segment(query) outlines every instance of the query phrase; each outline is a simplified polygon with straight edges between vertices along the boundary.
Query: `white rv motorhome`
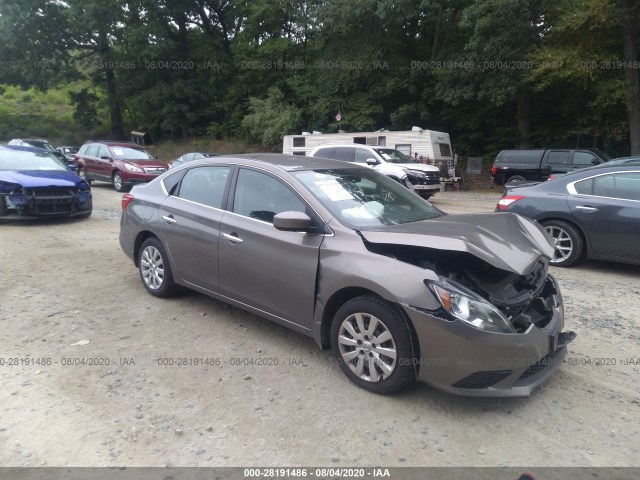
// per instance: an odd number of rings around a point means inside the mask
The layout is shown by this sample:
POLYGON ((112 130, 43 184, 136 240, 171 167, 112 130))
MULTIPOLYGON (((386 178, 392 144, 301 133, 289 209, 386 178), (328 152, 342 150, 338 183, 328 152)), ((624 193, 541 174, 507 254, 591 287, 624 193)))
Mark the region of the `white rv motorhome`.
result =
POLYGON ((446 177, 448 168, 452 168, 454 164, 449 133, 426 130, 414 126, 412 130, 404 131, 390 131, 383 129, 373 132, 358 132, 323 134, 319 132, 304 132, 300 135, 288 135, 283 137, 283 154, 309 155, 314 147, 327 143, 337 143, 362 144, 370 146, 382 146, 394 148, 414 158, 418 157, 427 163, 438 166, 446 177))

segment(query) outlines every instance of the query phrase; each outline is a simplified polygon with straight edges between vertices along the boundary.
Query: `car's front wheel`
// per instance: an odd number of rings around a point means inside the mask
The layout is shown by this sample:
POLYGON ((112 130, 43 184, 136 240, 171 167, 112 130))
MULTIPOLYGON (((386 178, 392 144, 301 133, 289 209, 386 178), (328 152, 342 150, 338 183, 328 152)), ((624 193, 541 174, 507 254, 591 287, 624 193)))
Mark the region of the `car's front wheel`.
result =
POLYGON ((415 366, 411 335, 407 322, 394 307, 378 297, 368 295, 355 298, 345 303, 336 313, 332 323, 331 336, 333 353, 347 377, 361 387, 375 393, 386 394, 397 392, 415 380, 415 366))
POLYGON ((124 182, 120 173, 119 172, 115 172, 112 177, 112 183, 117 192, 123 192, 127 190, 126 186, 124 182))
POLYGON ((145 240, 141 246, 138 261, 141 280, 147 291, 153 295, 162 298, 171 296, 175 294, 178 287, 174 282, 170 265, 164 248, 158 239, 153 237, 145 240))
POLYGON ((582 258, 584 251, 584 241, 582 236, 576 227, 566 222, 558 220, 550 220, 542 223, 545 230, 550 234, 554 241, 555 245, 554 257, 549 261, 552 265, 560 267, 567 267, 577 262, 582 258))

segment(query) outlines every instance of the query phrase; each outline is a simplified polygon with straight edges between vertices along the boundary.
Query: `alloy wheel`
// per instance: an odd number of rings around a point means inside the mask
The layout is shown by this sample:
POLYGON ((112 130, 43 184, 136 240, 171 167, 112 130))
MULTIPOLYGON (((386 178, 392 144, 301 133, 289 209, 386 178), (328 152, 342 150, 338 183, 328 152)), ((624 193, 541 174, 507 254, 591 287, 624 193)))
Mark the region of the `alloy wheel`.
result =
POLYGON ((149 289, 158 290, 163 284, 165 275, 163 258, 159 251, 156 247, 150 245, 145 248, 142 253, 140 263, 140 267, 143 280, 149 289))
POLYGON ((572 239, 568 232, 558 226, 550 225, 543 228, 551 235, 555 243, 555 249, 554 256, 550 263, 555 264, 564 261, 571 256, 574 248, 572 239))
POLYGON ((385 324, 375 316, 365 313, 355 313, 348 316, 341 324, 338 336, 338 345, 342 359, 352 372, 361 379, 370 382, 379 382, 389 377, 395 369, 397 360, 397 351, 395 342, 391 333, 385 324))

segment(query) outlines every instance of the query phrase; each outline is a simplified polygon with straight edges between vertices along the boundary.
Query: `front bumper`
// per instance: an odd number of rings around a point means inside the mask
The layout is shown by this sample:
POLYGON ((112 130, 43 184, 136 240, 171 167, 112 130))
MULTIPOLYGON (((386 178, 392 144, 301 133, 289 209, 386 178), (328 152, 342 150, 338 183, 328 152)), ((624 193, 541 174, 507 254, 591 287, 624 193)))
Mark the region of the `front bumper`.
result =
POLYGON ((156 174, 141 173, 129 172, 127 170, 126 175, 124 171, 121 174, 124 185, 130 186, 147 183, 151 181, 160 176, 163 172, 156 174))
POLYGON ((52 189, 39 189, 35 192, 6 195, 0 195, 0 218, 9 218, 18 217, 31 218, 54 217, 71 217, 90 214, 92 210, 92 196, 90 191, 71 192, 71 190, 50 188, 52 189))
POLYGON ((440 174, 436 172, 432 173, 430 172, 423 175, 418 175, 408 174, 408 180, 411 184, 414 190, 419 191, 431 191, 435 192, 440 190, 440 174))
POLYGON ((564 323, 564 316, 561 298, 558 293, 559 303, 553 306, 552 320, 542 330, 532 325, 522 334, 501 334, 478 330, 459 320, 449 321, 419 309, 402 306, 414 325, 421 356, 416 362, 418 380, 448 392, 466 396, 491 397, 511 397, 528 396, 534 388, 544 382, 560 367, 567 352, 566 344, 573 340, 575 333, 561 333, 564 323))

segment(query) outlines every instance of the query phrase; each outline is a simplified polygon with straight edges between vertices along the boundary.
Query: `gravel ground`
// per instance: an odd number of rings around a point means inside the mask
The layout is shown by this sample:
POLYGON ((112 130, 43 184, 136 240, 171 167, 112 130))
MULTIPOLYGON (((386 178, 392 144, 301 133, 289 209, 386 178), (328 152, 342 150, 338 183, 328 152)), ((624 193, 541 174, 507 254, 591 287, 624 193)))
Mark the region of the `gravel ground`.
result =
MULTIPOLYGON (((165 301, 146 294, 135 268, 118 246, 120 195, 105 184, 94 184, 94 213, 87 221, 13 222, 0 224, 0 364, 0 466, 236 466, 240 465, 423 466, 640 466, 640 355, 639 351, 640 267, 588 261, 573 269, 551 269, 561 284, 566 303, 566 327, 579 333, 562 368, 527 399, 463 399, 417 384, 395 396, 376 396, 352 385, 332 360, 331 352, 318 350, 312 340, 194 292, 165 301), (174 359, 174 366, 163 365, 163 358, 174 359), (187 365, 177 367, 180 358, 187 358, 187 365)), ((492 212, 501 193, 490 190, 478 192, 448 192, 436 194, 432 202, 447 212, 492 212)))

